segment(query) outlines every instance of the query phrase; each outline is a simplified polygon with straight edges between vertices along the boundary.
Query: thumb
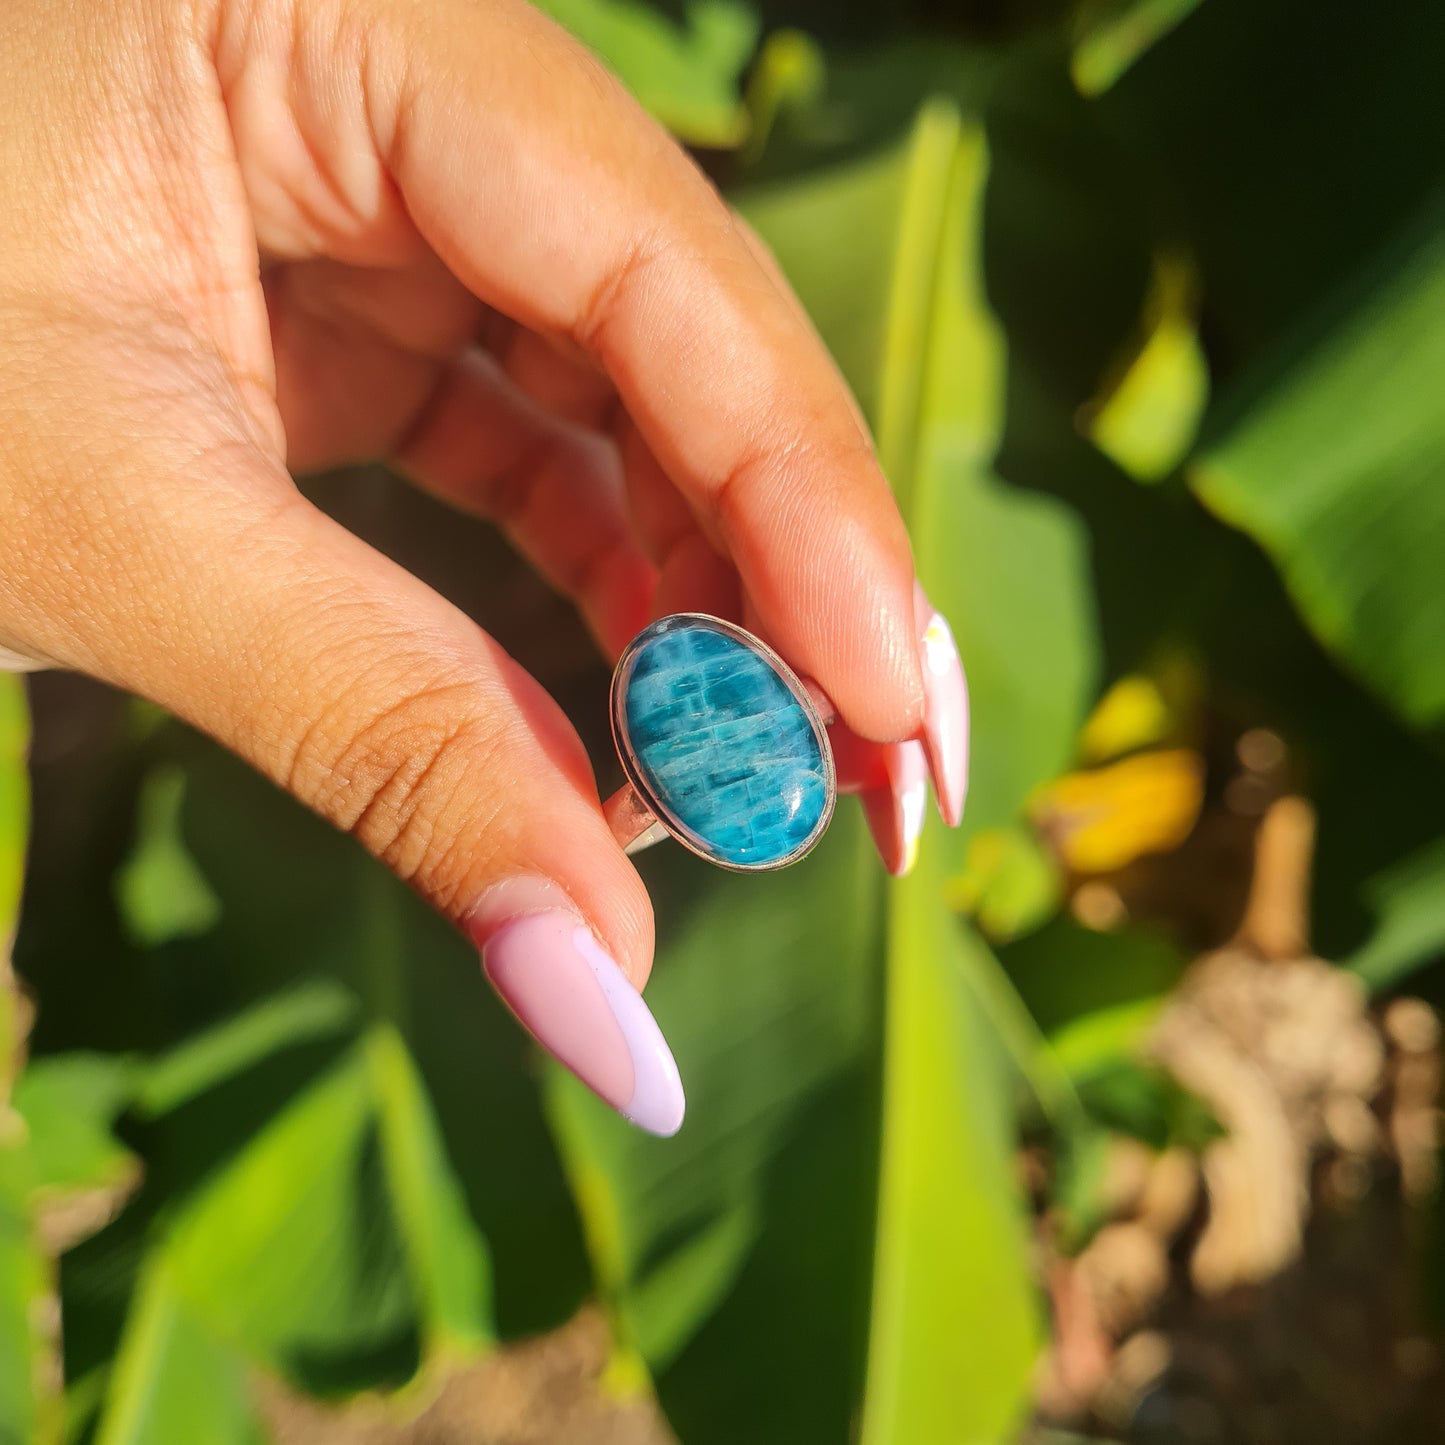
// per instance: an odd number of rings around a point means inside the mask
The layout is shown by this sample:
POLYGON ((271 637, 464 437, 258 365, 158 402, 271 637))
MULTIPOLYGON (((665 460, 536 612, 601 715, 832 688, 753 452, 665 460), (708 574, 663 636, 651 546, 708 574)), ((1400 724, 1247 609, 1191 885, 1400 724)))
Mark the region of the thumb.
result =
POLYGON ((197 456, 149 456, 124 490, 110 477, 104 491, 126 505, 105 507, 98 481, 32 474, 18 479, 20 491, 46 502, 25 509, 24 563, 0 582, 0 620, 31 652, 89 672, 149 697, 216 737, 358 841, 470 934, 500 995, 537 1040, 599 1095, 646 1130, 671 1135, 682 1123, 683 1095, 671 1053, 638 991, 650 968, 652 915, 645 889, 603 820, 587 758, 575 733, 545 691, 462 612, 310 505, 263 449, 238 443, 197 456), (105 527, 83 521, 100 505, 105 527))

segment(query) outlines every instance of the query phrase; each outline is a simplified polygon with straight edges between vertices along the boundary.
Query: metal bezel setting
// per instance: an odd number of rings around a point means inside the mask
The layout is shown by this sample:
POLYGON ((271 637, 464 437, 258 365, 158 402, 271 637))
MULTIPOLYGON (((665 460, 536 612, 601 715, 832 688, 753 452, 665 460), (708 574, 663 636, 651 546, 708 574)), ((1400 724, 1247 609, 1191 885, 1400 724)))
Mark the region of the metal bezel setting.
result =
POLYGON ((609 703, 612 737, 621 764, 629 784, 669 835, 691 852, 716 866, 732 872, 749 873, 774 871, 799 861, 815 847, 833 818, 837 794, 836 768, 825 724, 804 684, 780 656, 747 630, 721 618, 701 613, 670 614, 640 631, 623 650, 612 676, 609 703), (802 709, 817 739, 825 773, 825 805, 816 826, 802 843, 785 857, 764 863, 736 863, 717 858, 687 826, 669 812, 646 783, 629 738, 625 714, 626 691, 634 659, 643 646, 659 635, 688 626, 702 626, 732 638, 765 660, 780 677, 802 709))

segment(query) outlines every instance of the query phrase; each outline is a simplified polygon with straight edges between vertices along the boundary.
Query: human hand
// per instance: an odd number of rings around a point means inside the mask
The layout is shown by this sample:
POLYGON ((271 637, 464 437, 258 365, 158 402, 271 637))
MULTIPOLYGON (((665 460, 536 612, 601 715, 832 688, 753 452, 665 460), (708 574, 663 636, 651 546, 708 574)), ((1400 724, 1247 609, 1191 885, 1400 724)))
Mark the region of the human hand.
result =
POLYGON ((541 687, 461 612, 309 504, 288 474, 378 457, 462 509, 488 517, 579 610, 612 655, 653 613, 698 609, 744 620, 827 693, 836 709, 841 781, 862 792, 887 864, 904 867, 921 823, 925 754, 949 820, 962 808, 965 722, 962 677, 942 623, 916 595, 907 537, 845 388, 770 260, 684 155, 586 51, 518 0, 34 0, 0 11, 0 518, 7 544, 0 593, 3 665, 78 669, 150 698, 214 735, 378 856, 478 942, 488 974, 525 1025, 587 1084, 646 1129, 672 1133, 684 1108, 673 1058, 638 993, 652 960, 652 914, 642 882, 609 833, 579 739, 541 687))

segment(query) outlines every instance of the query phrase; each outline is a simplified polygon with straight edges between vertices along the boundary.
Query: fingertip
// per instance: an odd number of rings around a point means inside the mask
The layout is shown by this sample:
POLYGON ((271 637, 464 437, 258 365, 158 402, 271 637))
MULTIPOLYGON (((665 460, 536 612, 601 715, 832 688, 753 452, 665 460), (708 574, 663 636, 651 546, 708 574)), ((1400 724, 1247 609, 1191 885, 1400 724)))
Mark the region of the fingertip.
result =
POLYGON ((468 916, 464 925, 479 949, 484 972, 514 1016, 548 1053, 627 1120, 655 1135, 670 1136, 681 1126, 686 1104, 677 1066, 659 1025, 637 989, 572 906, 564 890, 548 879, 520 877, 493 886, 468 916))

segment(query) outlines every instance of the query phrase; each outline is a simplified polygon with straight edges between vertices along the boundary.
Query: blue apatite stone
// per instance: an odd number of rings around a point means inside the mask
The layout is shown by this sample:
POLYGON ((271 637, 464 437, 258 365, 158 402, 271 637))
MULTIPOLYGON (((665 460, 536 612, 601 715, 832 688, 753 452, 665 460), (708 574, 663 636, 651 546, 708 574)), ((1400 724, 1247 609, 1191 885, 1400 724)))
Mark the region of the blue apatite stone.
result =
POLYGON ((664 621, 635 651, 626 687, 624 711, 629 742, 647 787, 703 852, 721 862, 747 867, 776 863, 796 852, 815 834, 828 809, 827 773, 820 743, 808 714, 772 663, 734 636, 701 623, 664 621))

